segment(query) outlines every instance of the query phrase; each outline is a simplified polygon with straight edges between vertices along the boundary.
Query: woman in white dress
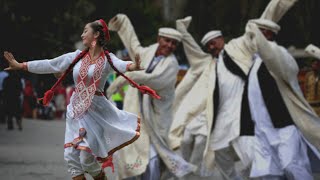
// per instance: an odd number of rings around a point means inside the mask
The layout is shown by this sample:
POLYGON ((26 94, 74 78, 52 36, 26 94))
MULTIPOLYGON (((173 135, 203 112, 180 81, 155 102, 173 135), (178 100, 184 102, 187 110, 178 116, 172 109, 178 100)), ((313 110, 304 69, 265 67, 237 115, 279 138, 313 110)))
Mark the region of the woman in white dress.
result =
MULTIPOLYGON (((119 110, 108 100, 104 97, 103 90, 108 75, 112 68, 122 75, 126 71, 130 71, 141 70, 140 65, 140 58, 137 56, 134 63, 120 60, 113 54, 105 50, 105 45, 110 38, 108 28, 104 20, 100 19, 86 25, 81 36, 83 43, 87 49, 82 51, 78 50, 74 52, 68 53, 53 59, 40 60, 18 63, 10 52, 4 52, 5 59, 9 62, 9 67, 5 70, 26 70, 32 73, 43 74, 65 72, 50 90, 46 92, 44 98, 41 99, 43 104, 47 106, 54 94, 54 88, 65 78, 68 73, 72 71, 76 88, 67 107, 65 141, 64 147, 65 147, 64 157, 68 166, 68 170, 71 174, 73 179, 80 180, 85 179, 84 173, 87 172, 95 179, 105 179, 103 168, 111 166, 113 171, 112 154, 123 147, 132 143, 139 137, 140 124, 139 117, 131 113, 119 110), (101 168, 99 162, 103 163, 101 168)), ((127 80, 142 92, 157 96, 154 91, 145 86, 140 86, 128 78, 127 80)))

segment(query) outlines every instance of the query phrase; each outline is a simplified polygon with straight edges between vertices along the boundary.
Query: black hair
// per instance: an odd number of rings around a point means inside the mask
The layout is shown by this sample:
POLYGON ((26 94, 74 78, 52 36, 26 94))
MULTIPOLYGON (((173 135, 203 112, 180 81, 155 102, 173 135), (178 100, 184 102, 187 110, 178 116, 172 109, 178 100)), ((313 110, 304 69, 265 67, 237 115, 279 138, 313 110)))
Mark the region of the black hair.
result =
POLYGON ((90 23, 90 27, 93 29, 93 33, 99 32, 100 33, 98 38, 97 39, 97 44, 102 47, 103 47, 104 50, 108 49, 106 48, 107 42, 105 38, 105 31, 104 33, 102 25, 97 21, 92 22, 90 23))

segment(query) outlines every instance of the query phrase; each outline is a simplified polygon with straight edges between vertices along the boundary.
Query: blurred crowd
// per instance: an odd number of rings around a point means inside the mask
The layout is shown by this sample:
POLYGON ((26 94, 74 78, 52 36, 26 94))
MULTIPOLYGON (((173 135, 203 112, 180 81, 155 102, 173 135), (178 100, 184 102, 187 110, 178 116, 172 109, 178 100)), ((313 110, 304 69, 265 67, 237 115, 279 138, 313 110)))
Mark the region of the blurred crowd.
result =
POLYGON ((320 115, 320 86, 319 82, 320 74, 320 62, 318 59, 314 59, 311 64, 300 69, 299 75, 298 76, 300 87, 306 99, 315 111, 319 117, 320 115))
POLYGON ((46 82, 40 81, 37 87, 34 85, 31 80, 23 78, 18 72, 10 71, 1 71, 0 74, 0 120, 1 124, 7 123, 8 130, 14 129, 14 120, 16 121, 16 125, 19 130, 22 130, 22 118, 43 119, 47 120, 60 119, 65 119, 65 111, 73 90, 73 86, 59 86, 55 91, 56 96, 52 102, 47 106, 43 106, 38 103, 38 99, 43 93, 47 89, 43 88, 45 83, 46 82))

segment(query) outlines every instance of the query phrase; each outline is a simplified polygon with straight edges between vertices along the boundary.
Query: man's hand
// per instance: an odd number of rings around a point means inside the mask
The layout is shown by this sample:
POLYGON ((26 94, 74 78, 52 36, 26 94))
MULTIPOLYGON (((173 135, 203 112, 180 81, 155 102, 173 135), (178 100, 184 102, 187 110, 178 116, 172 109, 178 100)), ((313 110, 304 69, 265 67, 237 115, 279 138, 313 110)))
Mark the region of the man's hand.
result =
POLYGON ((128 71, 136 71, 143 70, 145 69, 140 66, 141 65, 141 61, 140 56, 141 55, 137 54, 135 56, 135 62, 131 64, 129 64, 128 71))
POLYGON ((184 30, 188 29, 189 26, 192 20, 192 17, 190 16, 185 17, 184 19, 180 19, 176 20, 176 27, 178 31, 182 30, 186 29, 184 30))

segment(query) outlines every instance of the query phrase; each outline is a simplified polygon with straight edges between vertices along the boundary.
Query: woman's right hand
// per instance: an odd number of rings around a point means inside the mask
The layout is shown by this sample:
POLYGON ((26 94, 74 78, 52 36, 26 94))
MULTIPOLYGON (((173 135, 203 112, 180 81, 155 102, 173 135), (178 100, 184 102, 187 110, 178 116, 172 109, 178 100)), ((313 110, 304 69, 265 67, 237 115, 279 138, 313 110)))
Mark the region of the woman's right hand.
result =
POLYGON ((12 53, 5 51, 4 54, 4 56, 9 65, 9 67, 4 69, 5 70, 22 70, 23 68, 23 63, 21 63, 17 62, 13 55, 12 54, 12 53))

